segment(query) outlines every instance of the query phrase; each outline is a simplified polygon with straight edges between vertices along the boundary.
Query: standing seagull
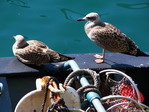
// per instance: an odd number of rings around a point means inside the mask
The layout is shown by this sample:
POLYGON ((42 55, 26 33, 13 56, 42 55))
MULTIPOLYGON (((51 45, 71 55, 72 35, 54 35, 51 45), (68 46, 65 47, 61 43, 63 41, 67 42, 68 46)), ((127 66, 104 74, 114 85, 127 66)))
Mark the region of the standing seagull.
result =
POLYGON ((65 56, 52 50, 53 49, 49 49, 48 46, 41 42, 36 40, 25 41, 24 37, 21 35, 18 35, 14 36, 14 37, 16 41, 13 46, 12 48, 13 50, 14 55, 22 62, 26 64, 30 64, 38 66, 49 63, 56 62, 60 62, 69 60, 73 59, 73 58, 65 56))
POLYGON ((100 16, 96 13, 93 12, 86 15, 86 16, 82 18, 77 20, 78 21, 88 21, 85 25, 85 31, 88 37, 99 46, 104 49, 103 50, 102 56, 98 55, 99 54, 94 55, 96 58, 95 62, 98 63, 103 63, 105 58, 105 50, 107 50, 113 52, 117 52, 126 54, 130 55, 139 56, 149 56, 140 50, 136 44, 129 38, 117 28, 111 24, 105 22, 101 22, 100 20, 100 16))

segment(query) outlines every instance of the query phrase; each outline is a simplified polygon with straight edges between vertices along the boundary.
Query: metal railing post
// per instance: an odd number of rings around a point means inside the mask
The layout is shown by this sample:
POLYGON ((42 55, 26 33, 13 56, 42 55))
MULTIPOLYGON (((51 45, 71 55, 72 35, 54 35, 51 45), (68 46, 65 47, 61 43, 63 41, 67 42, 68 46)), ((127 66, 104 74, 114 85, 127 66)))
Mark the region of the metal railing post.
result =
POLYGON ((3 83, 0 82, 0 96, 3 92, 3 83))

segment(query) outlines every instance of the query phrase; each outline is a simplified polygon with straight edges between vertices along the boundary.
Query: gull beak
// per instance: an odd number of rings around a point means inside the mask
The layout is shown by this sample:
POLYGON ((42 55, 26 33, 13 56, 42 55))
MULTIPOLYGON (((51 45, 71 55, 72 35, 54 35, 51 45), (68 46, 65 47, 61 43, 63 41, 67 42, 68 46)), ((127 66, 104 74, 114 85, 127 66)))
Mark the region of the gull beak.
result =
POLYGON ((77 19, 77 21, 86 21, 86 18, 79 18, 81 19, 77 19))

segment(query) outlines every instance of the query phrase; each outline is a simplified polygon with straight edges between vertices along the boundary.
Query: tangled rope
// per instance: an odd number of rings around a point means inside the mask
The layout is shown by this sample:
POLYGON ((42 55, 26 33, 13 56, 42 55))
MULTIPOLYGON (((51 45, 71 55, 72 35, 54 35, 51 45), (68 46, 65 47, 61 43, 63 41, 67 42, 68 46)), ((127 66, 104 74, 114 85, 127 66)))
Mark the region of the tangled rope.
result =
POLYGON ((84 75, 82 76, 89 75, 92 77, 92 78, 94 82, 94 86, 98 88, 99 87, 99 83, 100 83, 98 79, 98 75, 95 71, 87 69, 82 69, 75 71, 69 74, 65 80, 64 85, 71 86, 72 84, 75 80, 76 78, 77 80, 77 76, 84 75))
MULTIPOLYGON (((54 110, 58 111, 59 112, 69 112, 69 111, 66 105, 65 104, 64 99, 63 98, 59 99, 56 103, 55 101, 48 109, 47 112, 54 112, 54 110)), ((55 81, 58 86, 59 84, 59 83, 57 79, 53 77, 51 77, 47 80, 46 85, 46 86, 45 90, 43 103, 41 107, 41 111, 39 112, 44 112, 44 109, 46 102, 48 92, 48 88, 50 84, 49 81, 50 83, 50 79, 51 80, 55 81)))
POLYGON ((96 92, 96 93, 101 95, 101 92, 97 89, 98 88, 93 85, 88 85, 86 86, 80 87, 77 91, 77 92, 81 97, 84 93, 85 94, 89 92, 96 92))
POLYGON ((44 111, 44 107, 46 102, 47 97, 48 89, 50 83, 48 82, 52 79, 55 79, 52 77, 47 80, 47 81, 45 90, 43 103, 41 107, 41 111, 39 112, 43 112, 44 111))
POLYGON ((97 92, 95 93, 100 94, 100 91, 98 90, 100 82, 98 78, 99 75, 94 71, 93 70, 85 69, 82 69, 75 71, 69 74, 64 83, 64 85, 71 86, 72 84, 78 77, 78 76, 82 75, 80 76, 86 76, 87 75, 91 76, 92 80, 93 78, 93 82, 94 84, 93 85, 89 85, 81 87, 77 90, 78 93, 81 97, 83 94, 87 94, 89 92, 97 92))
POLYGON ((63 98, 60 99, 56 102, 54 103, 49 107, 47 112, 52 112, 56 111, 61 112, 70 112, 67 106, 66 106, 63 98))

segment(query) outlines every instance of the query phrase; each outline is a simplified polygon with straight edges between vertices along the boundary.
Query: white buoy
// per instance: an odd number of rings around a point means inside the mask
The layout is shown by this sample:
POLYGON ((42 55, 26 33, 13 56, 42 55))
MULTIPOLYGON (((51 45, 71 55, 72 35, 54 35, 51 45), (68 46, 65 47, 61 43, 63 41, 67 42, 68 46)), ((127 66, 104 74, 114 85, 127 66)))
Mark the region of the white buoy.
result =
MULTIPOLYGON (((16 107, 14 112, 40 112, 43 102, 45 95, 45 87, 42 79, 37 79, 36 82, 36 86, 37 90, 34 90, 28 93, 24 96, 21 99, 18 103, 16 107)), ((62 84, 59 84, 59 89, 54 87, 49 86, 48 88, 47 99, 44 107, 44 111, 47 110, 48 107, 51 106, 52 102, 50 99, 52 92, 55 93, 59 93, 59 97, 64 99, 65 105, 69 108, 67 109, 71 108, 80 109, 80 99, 78 94, 75 89, 71 88, 73 87, 66 86, 64 89, 62 84)), ((74 112, 78 112, 76 111, 71 111, 74 112)))

